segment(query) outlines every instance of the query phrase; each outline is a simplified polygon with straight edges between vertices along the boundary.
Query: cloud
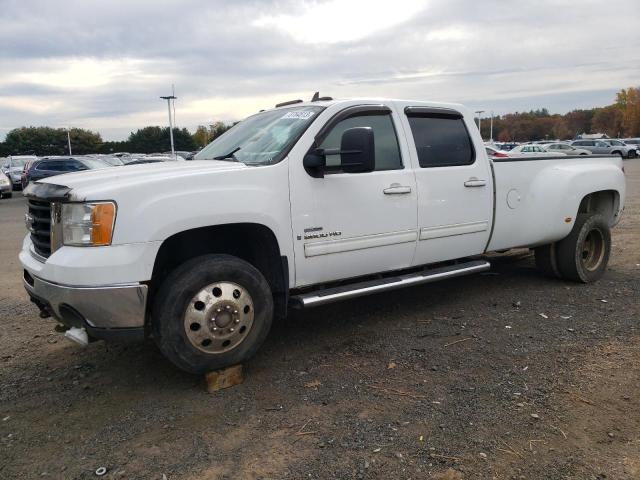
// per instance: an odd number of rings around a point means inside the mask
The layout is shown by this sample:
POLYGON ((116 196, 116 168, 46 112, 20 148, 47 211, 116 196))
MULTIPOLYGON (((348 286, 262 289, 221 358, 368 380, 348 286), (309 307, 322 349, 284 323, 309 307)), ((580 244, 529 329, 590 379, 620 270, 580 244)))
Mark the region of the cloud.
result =
POLYGON ((176 85, 178 126, 192 128, 211 119, 233 121, 283 100, 309 98, 314 91, 337 97, 367 96, 458 101, 498 112, 546 107, 553 111, 565 111, 573 107, 566 99, 575 99, 579 106, 600 105, 611 102, 616 89, 638 84, 640 73, 640 34, 635 26, 620 33, 623 19, 640 17, 640 4, 635 0, 614 0, 603 10, 595 0, 583 0, 577 7, 574 2, 558 0, 525 1, 401 0, 380 3, 361 0, 296 1, 288 0, 199 1, 135 0, 130 2, 15 0, 1 0, 0 29, 0 136, 11 128, 27 124, 88 127, 102 132, 107 139, 124 139, 129 132, 147 124, 166 124, 166 105, 158 97, 171 91, 171 83, 176 85))

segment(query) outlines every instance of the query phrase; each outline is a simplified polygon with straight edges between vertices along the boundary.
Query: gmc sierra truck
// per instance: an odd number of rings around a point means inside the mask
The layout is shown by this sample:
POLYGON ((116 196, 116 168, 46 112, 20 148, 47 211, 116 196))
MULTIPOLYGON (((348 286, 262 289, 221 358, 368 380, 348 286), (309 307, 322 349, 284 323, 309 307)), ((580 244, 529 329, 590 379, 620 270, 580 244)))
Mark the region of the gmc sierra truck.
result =
POLYGON ((253 355, 266 338, 274 318, 286 316, 288 307, 308 308, 344 299, 480 272, 491 268, 483 253, 519 247, 534 248, 536 264, 546 275, 579 282, 592 282, 603 276, 610 254, 610 230, 620 219, 625 199, 625 176, 620 156, 488 158, 471 112, 459 104, 374 99, 336 100, 315 97, 311 102, 292 101, 248 117, 203 149, 193 161, 159 163, 67 174, 35 182, 24 191, 29 203, 25 221, 29 230, 19 256, 24 269, 24 286, 43 317, 51 316, 68 328, 66 335, 82 344, 94 339, 121 340, 152 338, 170 361, 187 372, 200 373, 243 362, 253 355))

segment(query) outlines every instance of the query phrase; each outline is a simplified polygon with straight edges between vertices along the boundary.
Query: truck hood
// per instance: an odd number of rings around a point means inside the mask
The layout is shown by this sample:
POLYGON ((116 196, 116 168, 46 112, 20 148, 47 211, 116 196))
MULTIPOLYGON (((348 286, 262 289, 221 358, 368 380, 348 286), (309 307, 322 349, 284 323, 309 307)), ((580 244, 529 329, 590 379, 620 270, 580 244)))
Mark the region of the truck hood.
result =
POLYGON ((231 162, 227 161, 204 160, 200 161, 174 162, 166 162, 112 167, 81 172, 65 174, 47 178, 30 184, 25 192, 25 196, 30 196, 77 201, 108 199, 115 198, 120 191, 152 184, 158 184, 158 188, 171 189, 181 181, 187 183, 190 177, 199 177, 216 173, 251 168, 242 163, 231 162))

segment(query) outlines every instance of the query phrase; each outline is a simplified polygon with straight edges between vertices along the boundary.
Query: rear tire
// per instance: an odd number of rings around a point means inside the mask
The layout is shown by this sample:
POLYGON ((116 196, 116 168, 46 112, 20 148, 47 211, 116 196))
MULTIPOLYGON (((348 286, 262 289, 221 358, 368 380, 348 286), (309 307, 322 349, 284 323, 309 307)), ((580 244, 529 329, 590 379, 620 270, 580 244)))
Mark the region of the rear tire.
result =
POLYGON ((199 374, 224 368, 244 362, 254 355, 266 338, 271 326, 273 317, 273 299, 270 287, 263 275, 254 266, 239 258, 228 255, 217 254, 197 257, 186 262, 175 270, 166 278, 156 296, 153 307, 152 324, 154 340, 163 354, 180 369, 190 373, 199 374))
POLYGON ((556 247, 556 243, 545 245, 535 248, 535 263, 537 268, 546 276, 554 278, 562 278, 557 264, 556 247))
POLYGON ((558 243, 556 252, 558 268, 563 278, 584 283, 591 283, 601 278, 605 271, 610 257, 611 241, 610 229, 605 217, 599 214, 578 214, 574 226, 570 234, 558 243))

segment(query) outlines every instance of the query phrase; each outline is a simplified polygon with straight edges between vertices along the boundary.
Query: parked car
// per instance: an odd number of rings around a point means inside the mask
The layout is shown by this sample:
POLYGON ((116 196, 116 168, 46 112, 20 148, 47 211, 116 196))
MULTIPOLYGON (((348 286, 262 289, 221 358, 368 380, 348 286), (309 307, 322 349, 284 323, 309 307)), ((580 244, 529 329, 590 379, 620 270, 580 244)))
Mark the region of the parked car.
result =
POLYGON ((117 157, 115 156, 100 154, 97 154, 93 155, 87 155, 84 157, 93 158, 105 162, 112 166, 123 166, 125 163, 122 158, 117 157))
POLYGON ((494 158, 495 157, 500 158, 509 157, 508 152, 499 149, 492 146, 486 145, 485 146, 485 150, 487 154, 490 158, 494 158))
POLYGON ((508 156, 514 158, 518 157, 531 156, 539 156, 543 157, 548 156, 561 156, 566 154, 554 151, 549 153, 544 146, 536 144, 523 144, 515 147, 508 151, 508 156))
POLYGON ((516 143, 497 143, 496 145, 500 150, 505 151, 509 151, 514 148, 518 146, 518 144, 516 143))
POLYGON ((0 170, 0 198, 8 198, 12 197, 13 187, 12 183, 9 177, 0 170))
POLYGON ((44 157, 31 163, 28 170, 24 174, 22 178, 23 187, 25 187, 31 182, 62 174, 87 170, 107 168, 112 167, 109 163, 90 157, 80 157, 53 156, 49 157, 44 157))
POLYGON ((589 150, 575 147, 568 143, 562 142, 558 142, 556 143, 550 143, 544 145, 545 150, 554 153, 562 153, 568 155, 589 155, 592 153, 589 150))
POLYGON ((3 160, 2 171, 10 178, 14 191, 22 188, 21 181, 22 172, 26 163, 37 159, 39 157, 33 156, 22 155, 18 156, 9 156, 3 160))
POLYGON ((637 149, 636 145, 628 145, 625 141, 618 139, 609 139, 605 141, 614 147, 619 147, 622 151, 623 157, 630 158, 635 158, 637 155, 637 149))
POLYGON ((167 358, 187 372, 202 373, 241 363, 254 355, 267 336, 274 317, 286 317, 288 307, 305 308, 369 294, 385 295, 390 290, 488 270, 490 261, 476 256, 515 247, 533 247, 538 267, 548 275, 585 283, 596 281, 605 273, 611 249, 611 229, 619 221, 625 202, 625 176, 619 156, 553 159, 521 158, 488 158, 472 112, 461 105, 378 99, 301 101, 258 113, 237 124, 202 150, 193 161, 148 165, 144 168, 118 168, 46 179, 27 186, 29 236, 25 237, 20 254, 25 288, 44 316, 51 315, 70 328, 65 335, 85 345, 91 338, 132 339, 152 338, 167 358))
POLYGON ((625 138, 627 139, 623 139, 626 144, 631 146, 635 146, 636 147, 637 155, 640 156, 640 138, 625 138))
POLYGON ((627 150, 619 146, 615 146, 609 143, 609 140, 595 140, 575 140, 571 142, 571 146, 589 150, 594 154, 615 155, 625 158, 628 154, 627 150))

